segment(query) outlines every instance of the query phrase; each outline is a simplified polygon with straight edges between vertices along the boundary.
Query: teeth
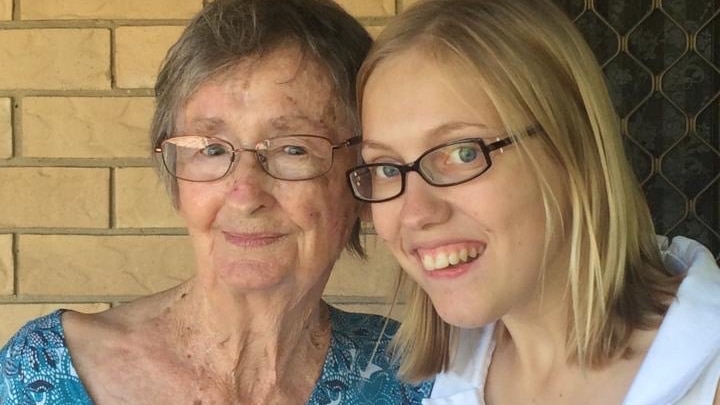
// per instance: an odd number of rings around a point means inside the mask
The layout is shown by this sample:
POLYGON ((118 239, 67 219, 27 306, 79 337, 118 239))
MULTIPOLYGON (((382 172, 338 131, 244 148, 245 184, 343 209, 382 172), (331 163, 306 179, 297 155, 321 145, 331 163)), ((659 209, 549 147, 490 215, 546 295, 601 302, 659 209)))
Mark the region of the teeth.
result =
POLYGON ((425 255, 422 257, 422 261, 424 269, 428 271, 432 271, 435 269, 434 265, 434 261, 431 255, 425 255))
POLYGON ((434 254, 425 254, 421 256, 423 268, 427 271, 432 271, 442 269, 462 263, 465 263, 478 257, 479 252, 477 247, 471 247, 467 248, 462 248, 458 251, 445 252, 439 251, 434 252, 434 254))
POLYGON ((441 253, 436 256, 434 264, 435 269, 440 269, 445 268, 449 266, 448 257, 443 253, 441 253))
POLYGON ((468 255, 469 253, 469 257, 474 258, 476 258, 478 256, 478 252, 476 248, 475 247, 471 247, 469 250, 468 255))

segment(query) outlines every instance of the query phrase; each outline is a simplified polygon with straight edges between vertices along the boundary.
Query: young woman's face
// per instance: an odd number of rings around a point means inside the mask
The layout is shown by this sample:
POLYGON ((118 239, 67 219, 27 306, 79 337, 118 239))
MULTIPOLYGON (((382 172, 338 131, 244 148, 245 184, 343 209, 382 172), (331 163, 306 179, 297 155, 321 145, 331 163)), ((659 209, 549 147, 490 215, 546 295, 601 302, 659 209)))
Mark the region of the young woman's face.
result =
MULTIPOLYGON (((437 311, 445 321, 456 326, 475 327, 492 322, 513 311, 522 312, 536 308, 542 278, 548 288, 548 274, 541 278, 546 219, 541 190, 529 164, 523 164, 517 145, 510 145, 491 153, 492 165, 487 172, 468 182, 448 187, 435 187, 428 184, 415 172, 407 173, 405 193, 392 200, 371 205, 374 227, 405 270, 429 295, 437 311)), ((484 91, 457 90, 439 64, 419 50, 411 49, 383 61, 371 75, 364 90, 362 109, 363 137, 362 155, 366 163, 389 162, 403 164, 415 161, 426 150, 450 141, 477 136, 489 144, 505 136, 499 115, 484 91)), ((446 157, 453 164, 470 164, 475 155, 459 149, 446 157)), ((540 164, 549 179, 558 179, 557 170, 547 159, 541 158, 540 164)), ((536 147, 535 140, 530 138, 527 147, 536 147)), ((548 256, 552 267, 553 245, 548 256)))

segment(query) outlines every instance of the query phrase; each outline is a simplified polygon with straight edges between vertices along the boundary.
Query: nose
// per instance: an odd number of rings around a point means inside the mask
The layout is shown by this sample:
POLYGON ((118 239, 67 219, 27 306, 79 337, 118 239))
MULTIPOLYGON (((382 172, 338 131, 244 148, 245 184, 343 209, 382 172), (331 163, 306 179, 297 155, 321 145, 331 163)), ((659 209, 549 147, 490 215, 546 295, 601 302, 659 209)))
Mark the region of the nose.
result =
POLYGON ((259 210, 270 207, 274 204, 275 200, 272 194, 272 186, 273 180, 264 170, 257 159, 252 153, 245 151, 240 151, 235 153, 235 160, 225 180, 228 183, 229 189, 227 197, 228 203, 240 212, 249 215, 255 213, 259 210))
POLYGON ((446 222, 449 218, 451 212, 449 203, 442 196, 442 189, 433 186, 429 184, 416 172, 408 172, 406 180, 405 192, 398 198, 402 199, 403 203, 400 213, 400 222, 403 227, 416 230, 426 229, 434 225, 446 222))

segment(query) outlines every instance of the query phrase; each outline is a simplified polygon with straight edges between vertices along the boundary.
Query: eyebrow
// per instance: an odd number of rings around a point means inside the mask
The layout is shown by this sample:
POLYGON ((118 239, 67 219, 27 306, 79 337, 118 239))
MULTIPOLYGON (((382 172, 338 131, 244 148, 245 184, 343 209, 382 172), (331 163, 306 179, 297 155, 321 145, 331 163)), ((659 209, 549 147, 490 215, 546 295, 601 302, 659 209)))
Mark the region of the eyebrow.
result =
MULTIPOLYGON (((301 124, 308 124, 312 127, 313 131, 319 131, 325 133, 333 133, 332 129, 322 122, 303 115, 284 115, 270 119, 270 124, 272 128, 283 131, 296 130, 301 124)), ((226 122, 221 118, 209 117, 200 117, 192 120, 184 132, 190 131, 194 134, 207 136, 216 134, 222 131, 226 126, 226 122)))
POLYGON ((270 123, 273 128, 280 130, 294 130, 303 124, 308 124, 314 129, 318 129, 323 132, 332 132, 330 127, 322 121, 299 114, 297 115, 283 115, 272 119, 270 123))
MULTIPOLYGON (((434 128, 427 132, 422 136, 426 139, 434 139, 441 138, 451 132, 459 129, 470 128, 476 128, 485 130, 490 128, 483 124, 479 123, 451 122, 452 123, 447 123, 434 128)), ((362 148, 381 149, 387 150, 392 149, 380 142, 362 140, 362 148)))
POLYGON ((201 135, 215 134, 221 131, 226 125, 225 121, 220 118, 204 118, 197 118, 192 120, 189 125, 189 128, 194 134, 201 135))

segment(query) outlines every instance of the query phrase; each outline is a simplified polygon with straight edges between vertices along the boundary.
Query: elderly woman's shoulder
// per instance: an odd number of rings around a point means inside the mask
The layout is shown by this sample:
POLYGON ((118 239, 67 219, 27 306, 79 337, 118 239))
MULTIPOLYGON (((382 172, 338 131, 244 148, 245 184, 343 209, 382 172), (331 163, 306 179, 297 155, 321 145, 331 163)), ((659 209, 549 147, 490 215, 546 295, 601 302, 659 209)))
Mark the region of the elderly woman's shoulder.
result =
MULTIPOLYGON (((66 343, 61 318, 63 311, 59 310, 29 322, 14 335, 0 351, 0 403, 7 404, 21 403, 25 404, 42 403, 62 403, 65 398, 63 393, 85 393, 84 389, 73 367, 66 343)), ((88 396, 86 402, 73 402, 80 404, 91 404, 88 396)), ((76 400, 80 397, 72 396, 76 400)))
POLYGON ((351 336, 362 341, 369 340, 375 343, 379 337, 383 340, 389 340, 397 331, 399 324, 396 320, 383 316, 373 314, 349 312, 330 306, 330 312, 331 322, 334 334, 342 334, 351 336))
POLYGON ((346 312, 331 306, 330 313, 332 332, 331 345, 323 369, 321 377, 311 399, 308 403, 312 405, 321 404, 340 403, 348 405, 378 403, 409 404, 420 404, 423 398, 428 397, 432 386, 432 382, 415 385, 406 383, 397 377, 398 365, 388 350, 388 346, 399 325, 397 321, 379 315, 346 312))

